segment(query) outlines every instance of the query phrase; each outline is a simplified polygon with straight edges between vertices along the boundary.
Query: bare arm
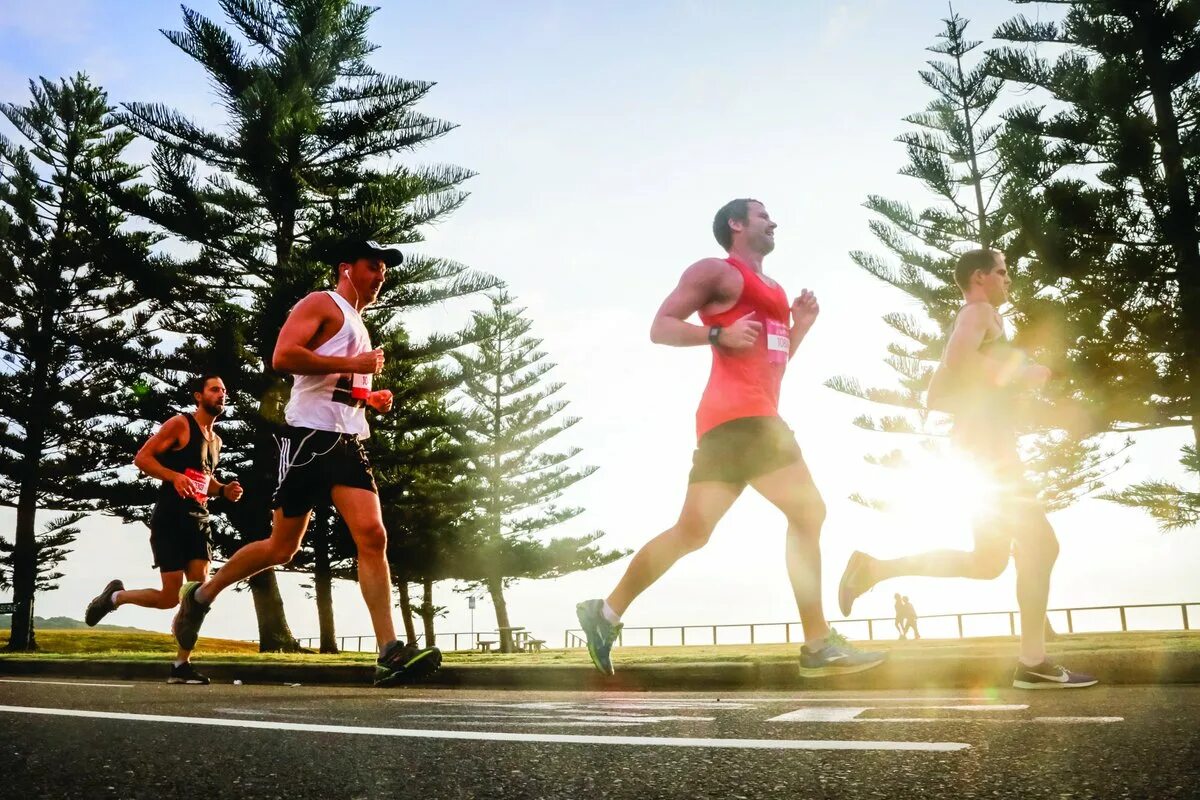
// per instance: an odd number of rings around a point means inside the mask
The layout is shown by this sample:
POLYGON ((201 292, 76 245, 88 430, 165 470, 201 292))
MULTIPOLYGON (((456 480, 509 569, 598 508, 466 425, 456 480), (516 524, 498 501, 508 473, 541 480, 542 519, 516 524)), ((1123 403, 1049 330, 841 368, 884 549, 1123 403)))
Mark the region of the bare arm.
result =
POLYGON ((1048 369, 1033 362, 1018 349, 1010 349, 1006 358, 998 358, 981 353, 980 348, 991 326, 994 312, 982 304, 965 307, 948 342, 944 363, 954 377, 983 378, 992 385, 999 386, 1015 385, 1023 389, 1039 389, 1051 375, 1048 369))
POLYGON ((187 424, 182 416, 177 415, 165 422, 155 434, 146 442, 135 456, 134 463, 142 472, 149 476, 172 484, 181 497, 189 497, 193 488, 187 477, 164 466, 159 459, 162 454, 178 448, 187 429, 187 424))
MULTIPOLYGON (((686 270, 677 286, 661 305, 651 326, 650 337, 653 343, 679 347, 709 345, 708 327, 685 321, 706 305, 720 299, 720 283, 729 266, 720 259, 709 258, 695 263, 686 270)), ((732 349, 739 349, 753 345, 762 324, 751 319, 751 314, 722 329, 718 338, 718 345, 732 349)))
POLYGON ((333 301, 319 293, 313 293, 298 303, 289 315, 279 335, 272 359, 272 366, 275 370, 295 375, 316 375, 346 373, 373 374, 382 367, 382 351, 377 349, 368 353, 345 357, 317 355, 311 345, 323 327, 340 323, 340 314, 334 315, 333 301))

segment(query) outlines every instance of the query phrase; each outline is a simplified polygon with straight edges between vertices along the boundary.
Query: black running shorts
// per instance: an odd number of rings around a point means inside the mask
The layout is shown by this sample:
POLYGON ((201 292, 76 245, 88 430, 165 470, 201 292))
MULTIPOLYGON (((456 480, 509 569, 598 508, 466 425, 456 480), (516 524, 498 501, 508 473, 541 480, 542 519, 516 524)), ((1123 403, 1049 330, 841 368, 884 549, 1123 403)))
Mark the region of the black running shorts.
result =
POLYGON ((212 536, 209 516, 207 511, 166 508, 160 503, 155 508, 150 521, 150 543, 154 559, 154 566, 162 572, 184 571, 189 562, 195 560, 212 561, 212 536))
POLYGON ((278 469, 278 483, 272 501, 272 508, 282 509, 284 517, 303 516, 319 505, 328 505, 331 501, 331 491, 334 486, 344 486, 378 492, 369 461, 361 441, 356 435, 287 426, 276 439, 280 451, 278 469))
POLYGON ((778 417, 745 417, 726 422, 706 432, 700 439, 693 456, 693 464, 688 483, 715 481, 744 486, 752 480, 801 460, 801 450, 791 429, 778 417))

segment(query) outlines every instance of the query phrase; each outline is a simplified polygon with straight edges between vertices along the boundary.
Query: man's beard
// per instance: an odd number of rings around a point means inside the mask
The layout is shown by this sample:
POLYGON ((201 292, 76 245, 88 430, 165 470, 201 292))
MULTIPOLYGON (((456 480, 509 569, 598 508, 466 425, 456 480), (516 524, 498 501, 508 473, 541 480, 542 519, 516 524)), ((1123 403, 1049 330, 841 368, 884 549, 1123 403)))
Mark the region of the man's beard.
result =
POLYGON ((219 416, 224 410, 224 406, 220 406, 207 404, 202 404, 204 410, 211 416, 215 418, 219 416))

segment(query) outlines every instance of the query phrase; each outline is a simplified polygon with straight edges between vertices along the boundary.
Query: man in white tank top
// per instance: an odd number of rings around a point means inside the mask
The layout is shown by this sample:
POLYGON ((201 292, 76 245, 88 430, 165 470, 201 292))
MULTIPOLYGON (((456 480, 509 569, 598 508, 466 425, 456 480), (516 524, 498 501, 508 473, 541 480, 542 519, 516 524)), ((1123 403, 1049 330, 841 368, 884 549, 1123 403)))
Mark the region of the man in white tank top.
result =
POLYGON ((336 289, 309 294, 292 309, 279 335, 271 364, 277 370, 295 376, 285 414, 287 426, 277 438, 280 450, 278 482, 273 499, 273 520, 270 538, 245 545, 207 583, 186 583, 173 627, 178 642, 194 644, 211 603, 222 590, 265 569, 288 563, 299 549, 314 506, 332 503, 347 525, 356 544, 360 589, 369 611, 380 651, 374 685, 388 686, 429 676, 440 666, 441 651, 398 642, 392 617, 392 588, 386 554, 386 536, 375 482, 362 440, 369 436, 366 407, 385 414, 392 408, 392 392, 371 389, 371 378, 383 368, 383 350, 373 349, 360 312, 377 298, 389 268, 401 264, 401 251, 366 240, 344 240, 329 248, 327 261, 336 272, 336 289))

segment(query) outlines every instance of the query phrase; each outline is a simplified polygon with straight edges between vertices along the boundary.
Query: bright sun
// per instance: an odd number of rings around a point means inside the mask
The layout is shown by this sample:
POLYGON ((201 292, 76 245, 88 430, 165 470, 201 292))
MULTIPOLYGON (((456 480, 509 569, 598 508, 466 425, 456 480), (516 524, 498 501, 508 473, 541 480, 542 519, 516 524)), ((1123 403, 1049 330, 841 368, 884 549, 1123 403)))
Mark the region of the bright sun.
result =
POLYGON ((880 498, 886 506, 882 511, 896 528, 906 552, 916 553, 922 550, 949 547, 970 549, 972 519, 996 501, 999 487, 992 476, 972 460, 952 450, 944 448, 939 451, 916 448, 914 452, 906 454, 904 465, 886 470, 886 495, 880 498))

